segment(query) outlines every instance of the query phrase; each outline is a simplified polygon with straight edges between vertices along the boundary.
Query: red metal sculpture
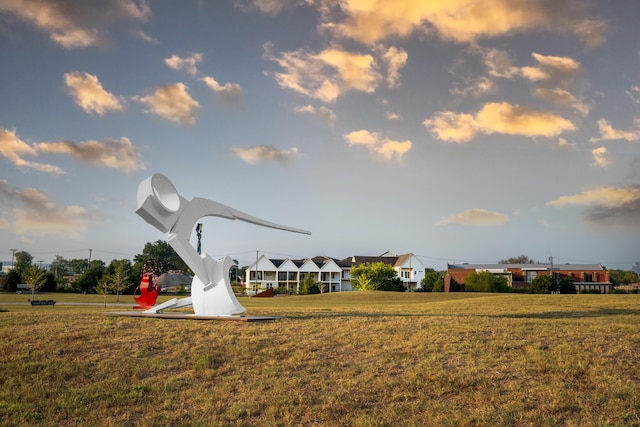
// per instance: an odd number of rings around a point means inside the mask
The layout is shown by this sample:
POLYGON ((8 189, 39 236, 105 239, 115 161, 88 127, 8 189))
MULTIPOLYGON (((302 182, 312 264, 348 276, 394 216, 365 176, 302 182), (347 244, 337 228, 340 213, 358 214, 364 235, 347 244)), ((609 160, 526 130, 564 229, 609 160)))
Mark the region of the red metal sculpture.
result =
POLYGON ((135 309, 145 310, 149 309, 155 305, 159 293, 161 289, 160 285, 156 285, 154 281, 155 273, 157 269, 157 262, 153 260, 149 260, 144 264, 142 274, 141 281, 139 287, 140 295, 134 298, 138 305, 133 307, 135 309))

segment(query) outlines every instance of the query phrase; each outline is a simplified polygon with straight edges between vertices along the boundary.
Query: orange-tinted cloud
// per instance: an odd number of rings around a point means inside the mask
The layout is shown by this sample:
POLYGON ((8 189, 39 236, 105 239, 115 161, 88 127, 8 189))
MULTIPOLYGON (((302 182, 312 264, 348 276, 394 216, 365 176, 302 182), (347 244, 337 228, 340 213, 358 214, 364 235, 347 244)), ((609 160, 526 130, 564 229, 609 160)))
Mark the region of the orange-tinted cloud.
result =
POLYGON ((195 53, 183 58, 177 55, 172 55, 171 57, 165 58, 165 64, 171 68, 177 70, 183 70, 192 75, 196 75, 198 73, 197 64, 201 62, 204 56, 200 53, 195 53))
POLYGON ((20 168, 27 168, 49 173, 61 174, 65 173, 62 169, 54 165, 29 161, 24 159, 25 156, 37 156, 38 152, 28 144, 16 136, 15 130, 11 131, 0 128, 0 155, 8 159, 11 163, 20 168))
POLYGON ((124 104, 115 96, 104 89, 96 76, 88 73, 81 72, 66 73, 64 76, 65 83, 77 105, 84 109, 88 113, 94 113, 100 116, 109 111, 120 111, 124 109, 124 104))
POLYGON ((60 206, 49 200, 47 194, 34 188, 11 188, 7 180, 0 180, 0 199, 3 205, 19 205, 12 209, 13 218, 4 220, 10 223, 9 229, 16 234, 26 236, 44 236, 48 235, 57 236, 64 239, 80 240, 84 237, 89 223, 98 219, 97 215, 79 206, 72 205, 68 206, 60 206))
POLYGON ((322 119, 329 126, 333 127, 336 119, 336 116, 334 112, 325 106, 321 106, 317 108, 311 105, 294 107, 294 111, 301 114, 308 114, 316 116, 322 119))
POLYGON ((232 108, 242 108, 242 90, 239 84, 233 83, 225 83, 224 85, 220 85, 213 77, 207 76, 201 79, 217 96, 219 96, 225 106, 232 108))
POLYGON ((588 46, 595 46, 604 40, 605 23, 591 18, 584 4, 570 0, 559 6, 542 0, 534 0, 516 2, 509 0, 344 0, 334 3, 340 6, 332 13, 327 13, 333 3, 327 2, 316 2, 323 13, 324 21, 323 27, 341 36, 350 38, 366 44, 373 44, 389 38, 408 37, 414 32, 427 33, 434 32, 443 39, 461 43, 472 43, 480 39, 505 36, 541 29, 551 31, 572 33, 583 40, 588 46))
POLYGON ((181 83, 166 85, 161 85, 156 88, 153 93, 145 97, 136 97, 135 99, 146 104, 148 108, 147 112, 174 123, 185 125, 195 125, 199 109, 199 103, 192 98, 188 93, 186 85, 181 83))
POLYGON ((396 141, 383 137, 379 132, 372 132, 365 130, 360 130, 358 131, 354 131, 344 136, 347 143, 351 146, 364 146, 373 154, 387 160, 401 160, 404 155, 412 148, 412 142, 408 140, 404 141, 396 141))
POLYGON ((504 214, 483 209, 474 208, 458 213, 454 214, 442 219, 438 223, 438 225, 462 225, 467 226, 490 227, 500 226, 509 222, 509 218, 504 214))
POLYGON ((49 142, 39 143, 35 145, 36 150, 41 153, 57 153, 68 154, 80 161, 96 166, 103 166, 109 168, 116 169, 129 174, 146 169, 139 150, 128 138, 123 137, 119 140, 107 139, 103 141, 95 141, 75 142, 71 141, 49 142))
POLYGON ((640 192, 640 186, 618 187, 601 186, 590 189, 574 195, 560 197, 547 203, 547 205, 560 208, 566 206, 587 206, 588 208, 584 217, 585 221, 592 223, 603 223, 621 226, 631 226, 634 231, 640 230, 640 192))
POLYGON ((505 102, 500 103, 487 103, 474 115, 464 113, 446 112, 440 112, 430 119, 426 119, 423 123, 439 140, 461 143, 470 141, 480 134, 489 134, 498 133, 512 135, 553 137, 569 130, 573 130, 574 126, 570 121, 552 113, 530 109, 505 102))
POLYGON ((594 159, 593 164, 594 166, 602 168, 607 168, 611 164, 611 160, 606 148, 604 147, 600 147, 592 150, 592 154, 594 159))
POLYGON ((0 5, 0 12, 8 13, 44 32, 55 42, 68 49, 88 47, 102 44, 109 27, 115 23, 122 21, 144 22, 150 14, 150 10, 146 2, 138 2, 131 0, 118 0, 106 2, 101 0, 85 0, 79 1, 57 0, 1 0, 0 5))
POLYGON ((271 52, 271 46, 267 44, 264 49, 266 57, 279 64, 285 71, 274 73, 275 81, 282 87, 324 102, 333 102, 342 94, 350 90, 372 93, 378 85, 381 78, 374 59, 372 55, 347 52, 337 47, 332 47, 316 53, 308 52, 302 49, 290 52, 282 52, 278 57, 271 52))
POLYGON ((251 148, 231 147, 230 152, 241 159, 245 162, 253 165, 263 161, 274 161, 281 164, 285 164, 296 158, 298 154, 298 149, 294 147, 290 149, 278 149, 271 145, 260 145, 251 148))
POLYGON ((636 141, 640 141, 640 119, 634 121, 635 129, 627 131, 615 129, 606 119, 601 119, 597 121, 601 137, 591 138, 590 142, 598 142, 608 140, 625 140, 631 142, 636 141))

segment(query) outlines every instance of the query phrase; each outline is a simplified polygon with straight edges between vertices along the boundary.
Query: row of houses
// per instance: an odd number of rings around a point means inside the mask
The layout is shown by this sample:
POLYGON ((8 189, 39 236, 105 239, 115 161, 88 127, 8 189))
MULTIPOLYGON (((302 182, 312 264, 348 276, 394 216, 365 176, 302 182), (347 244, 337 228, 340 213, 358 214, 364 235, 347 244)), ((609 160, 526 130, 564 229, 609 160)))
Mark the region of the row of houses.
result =
MULTIPOLYGON (((392 252, 387 252, 379 256, 356 256, 340 259, 323 256, 301 259, 277 259, 260 256, 247 270, 244 284, 248 291, 259 291, 271 288, 283 288, 289 291, 297 292, 302 281, 310 274, 328 292, 352 291, 350 269, 365 263, 383 262, 392 266, 403 283, 406 289, 413 291, 421 289, 421 282, 428 270, 418 257, 411 253, 399 255, 392 252)), ((594 291, 609 293, 613 290, 608 271, 600 264, 469 264, 447 264, 447 274, 463 286, 469 273, 485 271, 504 276, 509 286, 515 289, 526 289, 534 278, 540 275, 551 275, 558 280, 568 277, 573 279, 577 292, 594 291)))
POLYGON ((383 262, 392 266, 408 290, 418 290, 426 270, 424 264, 413 254, 398 255, 392 252, 387 252, 379 256, 354 256, 342 259, 338 259, 324 256, 302 259, 274 259, 261 255, 246 271, 246 279, 245 286, 250 292, 272 288, 284 288, 289 291, 297 292, 302 281, 309 275, 325 289, 329 292, 352 291, 350 271, 352 267, 367 263, 383 262))

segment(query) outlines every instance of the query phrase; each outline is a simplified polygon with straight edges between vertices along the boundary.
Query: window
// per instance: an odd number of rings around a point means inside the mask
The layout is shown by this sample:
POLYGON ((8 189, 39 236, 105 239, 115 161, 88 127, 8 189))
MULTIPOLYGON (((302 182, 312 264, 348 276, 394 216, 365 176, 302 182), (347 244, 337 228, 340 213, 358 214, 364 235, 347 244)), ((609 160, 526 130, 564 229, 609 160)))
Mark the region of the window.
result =
POLYGON ((591 282, 593 281, 592 274, 590 273, 584 273, 584 282, 591 282))
MULTIPOLYGON (((250 271, 250 280, 256 280, 256 271, 250 271)), ((262 280, 262 273, 263 272, 259 271, 257 273, 257 280, 262 280)))

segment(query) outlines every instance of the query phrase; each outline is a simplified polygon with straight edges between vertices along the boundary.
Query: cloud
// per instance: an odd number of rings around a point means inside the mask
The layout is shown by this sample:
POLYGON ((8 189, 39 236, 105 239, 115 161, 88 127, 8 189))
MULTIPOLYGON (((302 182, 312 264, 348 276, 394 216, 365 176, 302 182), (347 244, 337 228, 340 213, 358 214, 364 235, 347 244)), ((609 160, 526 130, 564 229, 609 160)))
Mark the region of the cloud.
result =
POLYGON ((84 73, 76 72, 64 74, 65 83, 76 104, 82 108, 88 113, 94 113, 100 116, 109 111, 121 111, 124 107, 123 103, 115 96, 104 89, 96 76, 88 73, 84 73))
POLYGON ((585 6, 578 1, 566 1, 559 5, 555 3, 542 0, 532 0, 524 2, 514 2, 510 0, 398 0, 394 1, 378 0, 363 1, 359 0, 343 0, 335 3, 317 2, 319 8, 327 9, 336 4, 332 14, 323 11, 324 20, 323 28, 338 35, 356 40, 366 44, 373 44, 389 38, 405 38, 416 32, 425 34, 435 33, 442 39, 459 43, 474 43, 480 39, 507 36, 534 30, 542 30, 571 33, 583 40, 588 46, 595 46, 603 41, 605 26, 604 22, 591 19, 585 6))
POLYGON ((294 111, 301 114, 309 114, 314 115, 320 118, 328 125, 332 127, 335 123, 336 117, 335 113, 331 110, 323 106, 316 108, 311 105, 306 105, 304 106, 298 106, 294 108, 294 111))
POLYGON ((298 153, 298 149, 294 147, 288 150, 284 149, 277 149, 276 147, 269 145, 260 145, 255 147, 250 148, 232 147, 230 150, 232 154, 240 158, 248 164, 256 164, 261 161, 274 161, 282 164, 286 164, 297 157, 298 153))
POLYGON ((131 174, 137 171, 146 169, 139 150, 128 138, 123 137, 119 140, 108 139, 103 141, 72 142, 74 141, 46 142, 36 144, 35 147, 39 152, 70 154, 73 158, 92 165, 98 165, 119 170, 127 174, 131 174))
POLYGON ((37 170, 41 172, 60 174, 65 174, 63 170, 56 166, 49 164, 26 161, 23 157, 26 156, 37 156, 37 151, 25 142, 20 139, 16 136, 15 130, 11 131, 0 128, 0 155, 8 159, 11 163, 20 168, 28 168, 37 170))
POLYGON ((570 121, 552 113, 530 109, 505 102, 500 103, 487 103, 474 115, 447 111, 437 113, 432 119, 424 119, 423 123, 439 140, 461 143, 470 141, 480 134, 489 134, 498 133, 512 135, 553 137, 559 135, 565 131, 573 130, 574 126, 570 121))
POLYGON ((178 70, 183 70, 192 75, 196 75, 198 73, 197 64, 201 62, 204 56, 200 53, 194 53, 189 56, 182 58, 176 55, 172 55, 171 57, 165 59, 166 65, 173 69, 178 70))
POLYGON ((487 94, 494 94, 498 89, 494 81, 484 76, 478 76, 476 77, 472 77, 466 78, 462 87, 458 86, 453 87, 450 91, 452 95, 465 98, 469 96, 475 98, 479 98, 487 94))
POLYGON ((625 91, 625 92, 635 104, 640 104, 640 86, 634 86, 629 90, 625 91))
POLYGON ((404 141, 395 141, 387 138, 383 138, 379 132, 370 132, 366 130, 358 130, 345 135, 344 137, 349 146, 364 146, 372 153, 386 160, 392 160, 394 159, 401 160, 404 154, 408 152, 412 146, 412 142, 408 140, 404 141))
POLYGON ((150 36, 143 30, 139 29, 132 32, 133 36, 147 43, 152 44, 159 44, 158 40, 150 36))
POLYGON ((397 121, 402 120, 402 116, 394 112, 387 111, 385 114, 386 119, 390 121, 397 121))
POLYGON ((147 113, 152 113, 163 119, 179 124, 186 125, 195 125, 199 109, 199 104, 188 94, 186 85, 182 83, 159 85, 152 94, 145 97, 135 97, 134 99, 145 103, 148 107, 147 113))
POLYGON ((299 3, 304 3, 304 0, 237 0, 235 1, 237 8, 238 6, 241 10, 248 11, 252 8, 256 8, 262 12, 271 15, 276 15, 278 14, 287 8, 295 5, 299 3))
POLYGON ((137 2, 130 0, 118 0, 107 2, 100 0, 0 0, 0 11, 9 14, 47 34, 51 40, 67 49, 80 48, 104 44, 104 34, 111 25, 124 21, 144 22, 150 15, 150 10, 146 2, 137 2))
POLYGON ((587 116, 591 108, 592 107, 583 101, 585 100, 576 98, 573 94, 566 90, 559 88, 552 89, 542 88, 536 88, 533 93, 536 96, 550 101, 557 105, 570 107, 574 109, 584 117, 587 116))
POLYGON ((611 163, 610 157, 605 147, 600 147, 592 150, 592 154, 594 159, 593 165, 597 167, 603 168, 607 168, 611 163))
POLYGON ((549 87, 561 87, 565 88, 572 83, 576 76, 581 70, 581 64, 577 61, 569 57, 551 56, 544 55, 534 52, 530 55, 537 61, 537 66, 530 66, 518 67, 513 65, 507 52, 495 49, 486 49, 483 53, 483 62, 490 76, 509 79, 516 77, 522 77, 528 80, 536 82, 543 83, 549 87))
POLYGON ((231 108, 238 108, 242 107, 242 90, 239 84, 233 83, 227 83, 221 86, 213 77, 207 76, 201 79, 214 93, 220 97, 224 105, 231 108))
POLYGON ((89 223, 97 219, 97 215, 79 206, 59 206, 49 200, 46 194, 34 188, 11 188, 7 180, 0 180, 0 199, 3 205, 14 204, 18 203, 19 207, 14 207, 10 230, 15 234, 27 236, 44 236, 51 235, 66 239, 79 240, 84 237, 89 223))
POLYGON ((317 53, 308 52, 302 49, 290 52, 283 52, 277 57, 271 53, 271 45, 267 43, 264 47, 266 57, 280 65, 285 70, 274 74, 275 80, 281 87, 324 102, 333 102, 343 93, 352 90, 370 93, 375 90, 381 77, 377 70, 373 56, 366 54, 351 53, 336 47, 332 47, 317 53))
POLYGON ((500 226, 509 222, 509 218, 504 214, 483 209, 474 208, 458 213, 454 214, 442 219, 438 223, 438 225, 462 225, 467 226, 490 227, 500 226))
POLYGON ((408 55, 406 51, 392 46, 383 54, 382 59, 386 62, 388 70, 386 79, 388 86, 392 88, 399 86, 400 71, 404 66, 408 58, 408 55))
POLYGON ((600 138, 594 138, 596 137, 590 139, 591 142, 598 142, 608 140, 625 140, 631 142, 640 140, 640 119, 636 119, 634 122, 635 130, 626 131, 618 130, 612 127, 606 119, 601 119, 597 121, 600 133, 600 138))
POLYGON ((584 217, 585 221, 592 223, 604 223, 616 225, 628 225, 634 227, 634 230, 638 230, 637 226, 640 226, 640 186, 633 186, 620 188, 603 186, 591 189, 575 195, 567 196, 562 196, 547 203, 547 205, 560 208, 566 206, 572 205, 581 206, 589 206, 584 217))

